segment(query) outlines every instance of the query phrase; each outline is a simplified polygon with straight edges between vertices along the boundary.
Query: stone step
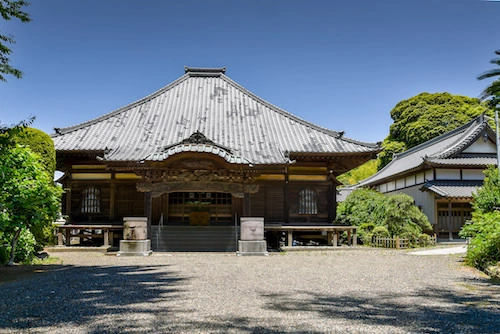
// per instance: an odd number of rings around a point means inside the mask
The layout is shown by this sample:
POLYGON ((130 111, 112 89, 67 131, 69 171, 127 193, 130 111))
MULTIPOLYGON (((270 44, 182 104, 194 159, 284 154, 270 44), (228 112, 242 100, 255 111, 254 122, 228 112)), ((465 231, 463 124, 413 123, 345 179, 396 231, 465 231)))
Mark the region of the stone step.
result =
POLYGON ((237 248, 237 233, 235 233, 235 227, 231 226, 164 226, 160 227, 156 226, 152 226, 152 237, 151 242, 153 251, 161 251, 180 252, 184 251, 213 252, 234 252, 237 248))

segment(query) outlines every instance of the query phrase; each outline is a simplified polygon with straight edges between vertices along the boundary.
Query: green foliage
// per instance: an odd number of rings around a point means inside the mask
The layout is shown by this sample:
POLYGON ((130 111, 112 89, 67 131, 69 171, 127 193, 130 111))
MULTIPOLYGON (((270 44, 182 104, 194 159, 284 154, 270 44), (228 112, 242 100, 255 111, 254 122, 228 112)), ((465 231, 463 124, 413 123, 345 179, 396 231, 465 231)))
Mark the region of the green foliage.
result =
POLYGON ((339 203, 337 210, 337 220, 348 225, 360 226, 364 223, 374 222, 377 226, 384 219, 385 207, 385 199, 384 195, 378 192, 367 189, 357 189, 348 196, 344 202, 339 203))
POLYGON ((383 148, 382 152, 379 153, 378 158, 378 162, 377 169, 380 170, 388 164, 393 158, 395 154, 403 152, 406 150, 406 146, 403 142, 395 141, 391 141, 387 139, 383 141, 383 148))
POLYGON ((361 243, 366 244, 364 245, 369 245, 371 242, 373 234, 373 230, 377 227, 373 222, 368 222, 360 225, 357 232, 358 232, 358 237, 361 243))
POLYGON ((380 237, 384 238, 392 236, 391 235, 387 228, 385 226, 381 226, 379 225, 374 228, 372 232, 372 237, 380 237))
MULTIPOLYGON (((14 44, 15 40, 10 35, 0 34, 0 81, 6 81, 5 75, 13 75, 18 78, 22 78, 22 72, 19 70, 11 66, 9 57, 13 50, 8 45, 14 44)), ((0 0, 0 15, 3 20, 7 21, 13 18, 17 18, 22 22, 29 22, 30 20, 29 15, 21 9, 29 4, 27 0, 0 0)))
MULTIPOLYGON (((37 250, 36 248, 37 244, 35 238, 31 232, 23 227, 19 236, 14 254, 14 262, 21 263, 31 263, 35 255, 37 250)), ((6 239, 2 232, 0 235, 0 264, 6 264, 9 260, 11 253, 11 246, 10 241, 6 239)))
POLYGON ((412 238, 416 237, 423 232, 430 233, 432 232, 432 227, 429 222, 427 217, 421 212, 419 208, 414 205, 414 200, 411 196, 404 194, 394 194, 396 195, 387 196, 385 207, 386 214, 384 224, 387 228, 390 234, 394 236, 398 236, 406 238, 412 238))
POLYGON ((488 168, 484 171, 485 177, 483 185, 473 196, 472 208, 478 212, 493 212, 495 209, 500 210, 500 180, 499 176, 498 171, 494 166, 488 166, 488 168))
POLYGON ((400 102, 391 110, 390 114, 394 122, 390 127, 389 135, 384 141, 384 150, 380 155, 379 170, 392 160, 393 153, 401 152, 401 149, 409 149, 454 129, 467 123, 476 117, 484 113, 492 116, 493 112, 487 105, 480 102, 480 99, 457 95, 453 95, 445 92, 443 93, 423 93, 400 102))
POLYGON ((416 96, 398 103, 391 111, 391 116, 394 121, 390 128, 389 138, 393 141, 399 141, 405 143, 407 148, 411 148, 465 124, 474 118, 490 110, 481 103, 479 99, 445 93, 422 93, 416 96))
POLYGON ((9 241, 4 233, 0 231, 0 265, 6 264, 8 262, 10 255, 10 245, 9 241))
POLYGON ((483 185, 473 196, 473 205, 472 224, 468 224, 463 227, 459 235, 464 238, 471 238, 465 259, 467 264, 471 265, 484 271, 488 266, 497 264, 500 260, 500 182, 498 172, 499 170, 490 165, 485 171, 485 177, 483 185))
MULTIPOLYGON (((500 106, 500 78, 494 81, 482 92, 481 99, 487 101, 488 105, 494 108, 500 106)), ((487 78, 500 77, 500 58, 498 57, 491 60, 490 62, 495 65, 499 66, 499 68, 494 68, 496 69, 489 70, 478 76, 479 81, 487 78)), ((496 50, 495 53, 499 57, 500 55, 500 50, 496 50)))
POLYGON ((15 138, 19 136, 28 126, 32 124, 35 118, 33 117, 25 121, 22 121, 15 125, 6 125, 0 124, 0 147, 11 147, 16 145, 15 138))
POLYGON ((53 141, 49 135, 42 131, 38 129, 28 127, 24 128, 13 138, 14 142, 22 146, 30 148, 33 153, 37 154, 42 165, 50 176, 53 178, 56 166, 56 155, 53 141))
MULTIPOLYGON (((2 191, 0 195, 0 230, 9 241, 11 245, 15 246, 20 233, 24 228, 33 231, 39 231, 52 224, 57 217, 62 190, 53 184, 52 178, 46 173, 35 155, 28 148, 17 147, 0 147, 0 187, 2 191)), ((11 256, 10 263, 14 262, 11 256)))
POLYGON ((471 238, 465 259, 466 263, 479 269, 484 270, 490 265, 496 265, 500 260, 500 214, 499 210, 494 212, 474 212, 473 217, 473 223, 468 225, 464 226, 460 232, 460 236, 463 237, 471 238))
POLYGON ((376 159, 371 160, 360 166, 337 177, 338 181, 345 185, 352 185, 356 184, 360 181, 365 179, 377 172, 377 165, 378 163, 376 159))
POLYGON ((14 261, 18 263, 30 263, 34 257, 36 253, 36 242, 35 238, 31 232, 25 228, 21 232, 16 246, 15 253, 14 261))
POLYGON ((432 227, 427 218, 414 204, 413 198, 405 194, 399 194, 387 196, 375 191, 367 189, 357 189, 348 196, 345 201, 339 204, 337 211, 337 220, 346 224, 359 226, 360 240, 365 244, 369 243, 373 236, 397 236, 417 240, 422 233, 432 233, 432 227))

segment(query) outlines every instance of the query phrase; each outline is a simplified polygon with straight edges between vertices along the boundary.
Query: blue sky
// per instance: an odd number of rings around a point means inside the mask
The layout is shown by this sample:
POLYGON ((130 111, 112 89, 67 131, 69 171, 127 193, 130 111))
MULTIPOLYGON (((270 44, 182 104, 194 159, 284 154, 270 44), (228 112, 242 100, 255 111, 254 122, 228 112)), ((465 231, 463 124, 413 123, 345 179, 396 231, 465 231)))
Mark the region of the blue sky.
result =
POLYGON ((156 91, 181 76, 185 65, 193 67, 226 67, 228 76, 262 98, 308 121, 333 130, 344 130, 347 137, 368 142, 382 141, 387 135, 391 124, 390 111, 398 102, 423 92, 442 92, 477 97, 489 82, 476 80, 478 74, 492 68, 489 62, 500 47, 500 2, 473 0, 294 1, 272 0, 137 1, 121 0, 32 0, 27 9, 34 21, 24 24, 14 21, 0 21, 0 31, 12 34, 17 42, 13 47, 12 64, 25 72, 22 80, 10 76, 7 83, 0 82, 0 123, 11 124, 36 115, 35 127, 52 134, 54 127, 71 126, 105 114, 156 91))

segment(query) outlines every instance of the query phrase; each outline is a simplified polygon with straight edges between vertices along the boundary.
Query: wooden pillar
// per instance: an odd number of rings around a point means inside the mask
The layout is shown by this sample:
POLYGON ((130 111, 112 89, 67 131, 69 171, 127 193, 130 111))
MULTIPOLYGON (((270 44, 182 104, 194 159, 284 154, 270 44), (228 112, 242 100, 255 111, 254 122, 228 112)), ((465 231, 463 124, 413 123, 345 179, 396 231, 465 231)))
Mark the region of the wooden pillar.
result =
POLYGON ((338 231, 334 231, 333 236, 333 242, 332 246, 335 247, 339 246, 338 245, 338 231))
POLYGON ((352 244, 353 246, 357 246, 357 229, 353 229, 353 240, 352 244))
POLYGON ((110 188, 110 198, 109 217, 109 221, 111 222, 115 220, 115 199, 116 189, 116 185, 114 181, 114 174, 113 176, 113 180, 111 181, 110 188))
POLYGON ((287 235, 287 246, 289 246, 289 247, 293 246, 293 232, 292 230, 288 230, 287 235))
POLYGON ((144 195, 145 204, 144 207, 145 212, 144 214, 147 218, 147 238, 151 240, 152 234, 151 228, 152 214, 152 196, 151 192, 145 192, 144 195))
POLYGON ((330 171, 330 175, 328 178, 329 182, 328 189, 328 222, 331 223, 335 220, 336 216, 336 211, 337 193, 335 185, 335 179, 332 173, 332 171, 330 171))
POLYGON ((453 240, 452 223, 452 205, 451 200, 448 200, 448 226, 449 240, 453 240))
POLYGON ((284 203, 283 207, 284 213, 283 217, 285 223, 289 223, 289 182, 287 170, 286 170, 285 174, 284 193, 284 203))
POLYGON ((106 227, 104 230, 104 247, 108 247, 109 245, 109 231, 106 227))
POLYGON ((244 193, 243 206, 243 215, 246 216, 251 216, 251 206, 250 208, 251 203, 250 198, 250 194, 248 193, 244 193))
POLYGON ((65 204, 66 206, 64 214, 68 216, 70 220, 72 217, 72 204, 71 206, 72 200, 72 184, 70 183, 69 182, 66 186, 67 189, 65 191, 66 199, 65 204))

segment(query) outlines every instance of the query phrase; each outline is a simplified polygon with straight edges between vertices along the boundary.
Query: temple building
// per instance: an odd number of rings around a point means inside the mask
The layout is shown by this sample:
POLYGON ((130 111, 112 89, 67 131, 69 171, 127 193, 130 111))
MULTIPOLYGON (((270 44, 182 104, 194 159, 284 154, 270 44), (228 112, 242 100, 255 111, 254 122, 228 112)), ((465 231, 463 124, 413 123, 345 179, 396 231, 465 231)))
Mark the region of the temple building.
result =
POLYGON ((63 214, 69 217, 68 224, 121 224, 124 217, 148 217, 148 235, 155 250, 205 250, 230 249, 239 217, 263 217, 266 225, 314 225, 331 224, 336 214, 336 196, 337 176, 374 158, 380 150, 379 145, 349 139, 340 132, 329 130, 301 119, 260 98, 226 76, 224 68, 185 68, 184 75, 161 89, 137 101, 97 118, 71 127, 56 129, 52 136, 56 150, 58 170, 64 173, 60 180, 66 191, 63 200, 63 214))

